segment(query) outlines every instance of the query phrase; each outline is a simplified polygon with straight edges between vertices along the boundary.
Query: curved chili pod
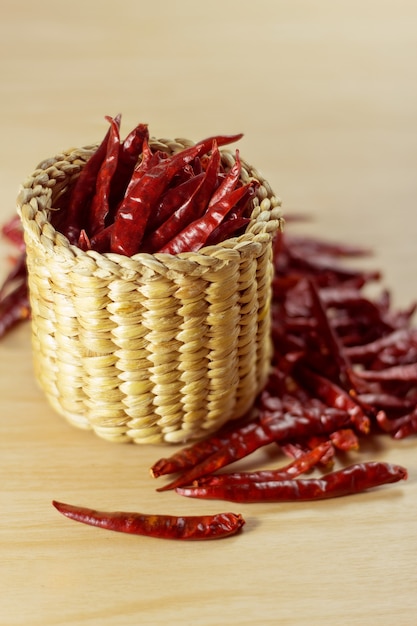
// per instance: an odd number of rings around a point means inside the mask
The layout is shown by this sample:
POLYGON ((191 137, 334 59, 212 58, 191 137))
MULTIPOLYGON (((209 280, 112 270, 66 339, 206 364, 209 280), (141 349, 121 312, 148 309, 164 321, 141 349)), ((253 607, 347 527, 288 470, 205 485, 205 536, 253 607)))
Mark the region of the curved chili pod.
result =
POLYGON ((140 184, 132 192, 126 202, 122 201, 117 211, 114 223, 115 227, 112 236, 112 252, 131 256, 138 252, 142 241, 150 214, 155 208, 162 195, 175 175, 179 173, 183 167, 190 163, 197 157, 201 156, 210 150, 214 140, 220 146, 236 141, 241 138, 242 134, 210 137, 173 155, 146 172, 141 179, 140 184))
POLYGON ((185 496, 208 499, 222 499, 242 503, 306 501, 324 499, 343 496, 358 493, 381 485, 395 482, 407 478, 407 470, 402 466, 379 462, 369 462, 356 464, 315 479, 287 479, 274 481, 224 484, 195 487, 176 487, 176 492, 185 496))
POLYGON ((104 512, 82 507, 75 506, 56 501, 52 501, 53 506, 61 513, 71 519, 90 525, 119 532, 158 538, 184 540, 205 540, 222 538, 235 534, 241 529, 245 522, 241 515, 228 512, 213 515, 195 516, 181 516, 146 514, 134 512, 104 512))

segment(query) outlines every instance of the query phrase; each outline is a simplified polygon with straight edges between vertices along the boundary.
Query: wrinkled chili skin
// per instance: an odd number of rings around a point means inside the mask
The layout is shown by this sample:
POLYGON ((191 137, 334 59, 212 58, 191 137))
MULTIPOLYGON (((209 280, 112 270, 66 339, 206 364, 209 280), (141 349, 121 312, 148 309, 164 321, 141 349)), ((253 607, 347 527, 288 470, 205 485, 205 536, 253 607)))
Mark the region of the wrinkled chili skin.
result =
MULTIPOLYGON (((83 212, 89 204, 93 197, 96 186, 97 176, 106 154, 108 141, 111 133, 111 126, 101 143, 88 160, 81 171, 76 181, 71 193, 69 205, 65 218, 65 222, 62 228, 62 232, 69 240, 73 245, 77 243, 81 228, 85 226, 83 222, 83 212)), ((119 127, 120 126, 121 116, 120 114, 113 119, 119 127)))
POLYGON ((243 526, 245 522, 241 515, 227 512, 213 515, 193 516, 181 516, 144 514, 133 512, 104 512, 84 507, 79 507, 60 502, 52 501, 53 506, 61 513, 67 517, 76 521, 105 529, 124 533, 157 538, 183 540, 209 540, 223 538, 237 533, 243 526))
POLYGON ((23 282, 16 287, 1 300, 0 307, 0 338, 4 336, 8 331, 21 321, 29 319, 31 313, 29 296, 27 283, 23 282))
POLYGON ((246 423, 245 417, 236 424, 226 424, 215 433, 204 439, 197 441, 186 447, 181 448, 169 457, 160 459, 154 463, 150 470, 151 475, 155 478, 189 469, 200 463, 226 445, 233 439, 244 437, 247 433, 252 431, 254 427, 253 422, 246 423))
POLYGON ((298 457, 292 462, 286 466, 278 469, 254 471, 226 473, 204 476, 192 483, 196 485, 201 486, 224 484, 241 484, 249 482, 261 482, 293 478, 312 469, 329 450, 332 446, 331 442, 327 441, 317 446, 312 450, 305 453, 298 457))
POLYGON ((184 228, 191 222, 200 217, 204 211, 215 187, 219 171, 220 161, 220 153, 215 142, 214 143, 211 156, 206 170, 201 178, 200 183, 186 199, 183 203, 178 205, 175 211, 151 234, 145 243, 145 250, 152 252, 159 250, 184 228))
POLYGON ((164 491, 188 484, 204 475, 213 473, 219 469, 235 461, 245 457, 261 447, 273 442, 273 437, 265 432, 261 425, 255 421, 248 426, 244 436, 231 437, 229 441, 219 449, 196 465, 187 470, 176 479, 170 483, 158 489, 157 491, 164 491))
POLYGON ((310 501, 351 495, 386 484, 396 482, 407 478, 407 470, 400 466, 386 463, 374 462, 356 464, 338 471, 333 472, 320 478, 304 479, 288 479, 255 483, 249 482, 242 484, 227 484, 197 487, 176 487, 176 492, 184 496, 208 499, 221 499, 241 503, 276 502, 310 501))
POLYGON ((236 141, 241 138, 242 134, 210 137, 173 155, 145 172, 137 186, 131 192, 129 198, 122 202, 116 213, 111 243, 111 251, 120 254, 131 256, 138 252, 145 233, 147 222, 151 213, 155 208, 162 194, 168 187, 174 176, 180 172, 182 168, 193 161, 197 157, 201 156, 210 150, 214 140, 220 146, 236 141))
POLYGON ((245 186, 235 189, 229 195, 222 199, 216 204, 209 207, 203 216, 190 223, 172 239, 168 242, 158 251, 162 253, 175 254, 188 251, 198 251, 205 243, 211 232, 217 227, 236 204, 246 193, 250 183, 245 186))
POLYGON ((88 235, 92 236, 104 228, 106 219, 109 212, 110 204, 110 193, 112 181, 117 169, 119 159, 120 145, 119 124, 111 118, 106 118, 110 124, 110 133, 108 137, 106 154, 97 174, 96 186, 89 213, 89 222, 88 235))

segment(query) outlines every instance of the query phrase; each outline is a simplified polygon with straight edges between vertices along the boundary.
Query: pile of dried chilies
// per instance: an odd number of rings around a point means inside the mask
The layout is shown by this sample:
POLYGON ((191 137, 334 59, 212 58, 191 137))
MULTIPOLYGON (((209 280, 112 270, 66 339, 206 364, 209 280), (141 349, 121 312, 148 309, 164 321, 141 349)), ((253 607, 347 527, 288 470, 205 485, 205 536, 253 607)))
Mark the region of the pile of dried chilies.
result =
MULTIPOLYGON (((415 305, 404 311, 394 311, 386 289, 375 300, 366 295, 367 284, 381 278, 379 273, 349 268, 341 260, 367 253, 351 245, 280 233, 275 240, 272 318, 273 362, 268 382, 247 418, 227 424, 217 433, 156 462, 150 470, 154 477, 176 474, 175 478, 157 490, 174 489, 183 496, 222 499, 243 503, 312 500, 347 495, 407 478, 407 470, 399 465, 369 461, 332 470, 336 455, 358 449, 361 439, 383 432, 397 440, 417 433, 417 330, 412 324, 415 305), (273 470, 225 472, 227 466, 268 444, 290 459, 288 463, 273 470), (321 468, 320 477, 298 478, 314 468, 321 468)), ((239 154, 232 168, 224 170, 217 147, 238 139, 240 135, 210 138, 171 156, 149 148, 147 126, 140 125, 121 143, 119 135, 120 118, 109 119, 110 127, 105 139, 87 163, 72 192, 67 207, 55 224, 72 242, 85 249, 108 250, 131 255, 138 251, 175 253, 213 243, 235 234, 247 224, 247 213, 254 190, 253 184, 241 184, 239 154)), ((179 539, 207 539, 233 535, 245 524, 242 516, 230 513, 184 518, 133 513, 106 513, 56 502, 54 506, 63 514, 81 522, 123 532, 179 539)), ((0 337, 18 321, 29 317, 24 243, 19 221, 15 217, 3 227, 2 234, 18 247, 18 256, 0 291, 0 337)))
POLYGON ((174 489, 183 496, 220 499, 238 502, 276 502, 320 499, 350 494, 406 478, 407 470, 400 466, 379 462, 363 462, 330 472, 338 450, 345 454, 360 447, 360 439, 378 432, 399 439, 417 433, 417 329, 411 323, 415 305, 404 311, 393 312, 387 290, 376 301, 365 295, 364 288, 372 281, 380 278, 379 273, 349 268, 339 262, 341 258, 361 255, 366 252, 348 245, 279 233, 275 242, 272 318, 273 360, 269 381, 257 400, 249 420, 226 426, 214 436, 185 448, 166 459, 160 459, 150 470, 154 477, 177 473, 176 479, 158 489, 162 491, 174 489), (262 447, 271 444, 277 445, 293 461, 275 470, 227 473, 223 468, 262 447), (326 472, 319 478, 295 479, 301 474, 319 465, 326 472))

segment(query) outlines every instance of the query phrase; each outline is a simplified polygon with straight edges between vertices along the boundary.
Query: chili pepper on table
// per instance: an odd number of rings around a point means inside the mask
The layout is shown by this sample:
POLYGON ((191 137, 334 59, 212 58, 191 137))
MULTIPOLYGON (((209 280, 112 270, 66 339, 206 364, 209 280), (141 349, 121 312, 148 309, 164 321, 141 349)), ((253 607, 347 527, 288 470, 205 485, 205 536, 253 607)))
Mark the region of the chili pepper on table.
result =
POLYGON ((415 408, 407 414, 395 419, 389 419, 384 412, 380 412, 377 416, 377 421, 382 430, 390 434, 395 439, 401 439, 417 433, 417 407, 415 404, 415 408))
POLYGON ((362 408, 356 398, 334 383, 327 378, 307 369, 299 369, 304 384, 320 398, 326 404, 346 411, 358 430, 365 434, 369 433, 370 427, 370 420, 369 416, 365 414, 362 408))
POLYGON ((145 172, 138 185, 132 189, 130 194, 117 209, 111 241, 111 251, 129 256, 133 255, 138 252, 144 235, 149 216, 156 206, 162 194, 176 174, 186 165, 198 157, 208 152, 216 140, 218 146, 234 142, 241 138, 242 134, 236 135, 211 137, 172 155, 157 165, 145 172))
POLYGON ((1 229, 1 234, 5 237, 21 251, 19 252, 25 252, 25 245, 22 226, 21 221, 19 215, 16 214, 3 225, 1 229))
POLYGON ((188 484, 205 475, 212 474, 218 470, 236 461, 246 457, 256 450, 271 443, 295 439, 317 433, 332 432, 349 422, 349 416, 343 411, 332 411, 323 416, 292 415, 288 413, 272 414, 261 413, 259 421, 255 420, 247 426, 241 436, 230 437, 228 442, 212 454, 182 474, 172 482, 158 489, 158 491, 164 491, 188 484))
POLYGON ((191 516, 181 516, 146 514, 134 512, 103 512, 84 507, 80 507, 60 502, 52 501, 53 505, 60 513, 73 520, 105 529, 125 533, 157 538, 183 540, 210 540, 223 538, 236 534, 243 526, 245 521, 241 515, 228 512, 213 515, 191 516))
POLYGON ((247 418, 244 417, 236 423, 226 424, 215 433, 203 439, 197 441, 186 447, 181 448, 167 458, 161 458, 151 466, 150 473, 154 478, 175 473, 186 470, 193 467, 207 458, 229 443, 231 439, 241 438, 254 429, 253 421, 247 422, 247 418))
POLYGON ((12 290, 14 283, 26 283, 27 279, 26 252, 22 252, 17 258, 13 259, 13 264, 11 269, 7 275, 3 282, 0 286, 0 301, 5 296, 9 289, 12 290))
POLYGON ((338 497, 359 493, 382 485, 399 481, 407 478, 407 470, 401 466, 379 462, 367 462, 355 464, 330 473, 320 478, 302 479, 289 479, 261 482, 251 482, 236 484, 225 484, 191 487, 176 487, 176 492, 184 496, 208 499, 219 499, 242 503, 307 501, 338 497))
POLYGON ((330 434, 329 438, 336 449, 344 451, 359 450, 359 443, 358 438, 355 432, 351 429, 340 429, 330 434))
POLYGON ((247 471, 206 475, 192 482, 194 486, 203 486, 223 484, 239 484, 247 482, 261 482, 284 479, 285 478, 293 478, 312 469, 329 450, 333 446, 329 440, 318 445, 313 449, 302 454, 286 466, 278 469, 253 471, 247 471))
POLYGON ((247 456, 256 450, 274 441, 273 437, 265 432, 261 425, 256 421, 247 426, 243 435, 241 436, 230 437, 228 443, 217 450, 212 454, 183 473, 172 482, 156 490, 163 491, 174 489, 178 486, 189 484, 200 477, 208 474, 212 474, 218 470, 234 462, 247 456))
MULTIPOLYGON (((312 313, 318 325, 317 332, 320 343, 324 344, 322 350, 326 356, 327 360, 331 362, 335 370, 334 377, 343 385, 350 385, 350 373, 352 369, 351 362, 343 350, 340 339, 332 327, 327 314, 326 306, 323 302, 316 282, 311 278, 308 282, 309 290, 312 303, 312 313)), ((314 360, 318 356, 314 354, 314 360)))
POLYGON ((7 332, 19 322, 30 318, 30 305, 27 283, 21 283, 9 293, 3 297, 0 303, 0 338, 4 336, 7 332))
POLYGON ((272 439, 278 442, 299 440, 311 436, 321 434, 329 434, 350 424, 351 418, 349 414, 341 408, 329 407, 317 407, 317 410, 309 410, 306 408, 302 414, 294 413, 286 410, 268 411, 261 411, 259 419, 262 426, 272 439))

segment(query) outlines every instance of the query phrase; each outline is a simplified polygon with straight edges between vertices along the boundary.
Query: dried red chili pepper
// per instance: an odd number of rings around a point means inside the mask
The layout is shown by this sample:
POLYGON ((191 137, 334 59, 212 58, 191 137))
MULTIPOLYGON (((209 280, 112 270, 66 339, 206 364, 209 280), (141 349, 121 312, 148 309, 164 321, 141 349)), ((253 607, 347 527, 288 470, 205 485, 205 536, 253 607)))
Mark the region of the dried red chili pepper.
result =
POLYGON ((111 186, 109 203, 111 208, 117 206, 123 197, 125 193, 132 176, 134 169, 143 150, 144 141, 149 139, 149 133, 147 124, 140 123, 128 134, 120 146, 118 158, 117 169, 112 179, 111 186))
POLYGON ((407 364, 398 365, 380 370, 358 370, 355 375, 362 380, 383 382, 390 381, 402 381, 416 383, 417 381, 417 363, 411 363, 407 364))
POLYGON ((9 293, 3 297, 0 303, 0 337, 2 337, 13 327, 19 322, 30 318, 30 304, 27 283, 20 283, 20 284, 9 293))
POLYGON ((205 243, 209 235, 221 222, 227 214, 246 193, 247 188, 251 183, 250 183, 233 191, 226 197, 217 204, 209 207, 202 217, 190 223, 179 233, 158 251, 162 253, 176 254, 187 251, 198 251, 205 243))
POLYGON ((119 125, 117 121, 109 117, 105 117, 110 124, 110 133, 107 141, 106 154, 97 174, 95 193, 94 194, 89 211, 88 230, 88 234, 92 236, 104 228, 106 219, 109 212, 109 207, 110 193, 112 180, 117 168, 120 150, 120 142, 119 125))
POLYGON ((184 540, 207 540, 223 538, 236 534, 246 522, 241 515, 227 512, 213 515, 193 516, 152 515, 133 512, 102 512, 88 508, 75 506, 53 500, 52 505, 61 513, 70 519, 90 525, 119 532, 158 538, 184 540))
POLYGON ((351 429, 341 429, 330 434, 330 439, 333 445, 338 449, 344 451, 359 450, 359 443, 358 438, 355 432, 351 429))
POLYGON ((324 415, 291 415, 287 413, 260 413, 260 423, 256 420, 247 425, 237 436, 230 436, 229 441, 215 452, 182 474, 176 479, 167 485, 158 489, 158 491, 164 491, 191 483, 202 476, 214 473, 218 470, 230 464, 247 456, 256 450, 271 443, 292 440, 320 432, 332 432, 345 425, 349 420, 349 415, 341 411, 329 411, 324 415))
POLYGON ((22 226, 21 221, 19 215, 16 214, 3 225, 1 229, 1 234, 5 237, 22 252, 26 251, 25 250, 25 245, 22 226))
POLYGON ((211 232, 205 243, 205 246, 209 246, 216 245, 221 242, 234 236, 238 236, 247 225, 251 221, 250 218, 240 217, 234 217, 224 221, 216 228, 211 232))
POLYGON ((382 411, 377 414, 377 421, 382 430, 390 434, 393 439, 402 439, 417 433, 417 406, 411 412, 396 419, 388 419, 387 415, 382 411))
POLYGON ((159 164, 148 170, 142 177, 139 184, 133 189, 128 197, 122 202, 117 211, 115 219, 111 242, 111 251, 129 256, 138 252, 144 235, 149 216, 156 206, 161 196, 177 173, 186 165, 191 162, 197 157, 206 153, 211 149, 214 140, 220 146, 236 141, 241 138, 242 134, 230 136, 215 136, 202 141, 171 156, 159 164))
POLYGON ((0 286, 0 301, 6 294, 8 290, 12 290, 16 283, 25 283, 27 279, 26 253, 22 252, 17 258, 13 259, 13 264, 12 268, 7 275, 3 282, 0 286))
POLYGON ((259 420, 264 429, 274 441, 282 442, 302 440, 307 437, 320 434, 328 434, 346 426, 350 423, 350 416, 345 410, 332 407, 317 407, 317 411, 305 409, 303 413, 292 413, 286 410, 268 411, 261 411, 259 420))
POLYGON ((232 193, 239 181, 241 173, 241 163, 239 154, 239 150, 236 150, 235 155, 235 162, 226 175, 224 179, 213 194, 208 205, 208 209, 220 203, 232 193))
POLYGON ((201 183, 204 176, 204 172, 200 173, 188 178, 177 185, 170 187, 161 198, 159 203, 154 212, 150 215, 147 227, 147 231, 151 233, 163 224, 178 208, 183 206, 194 193, 201 183))
POLYGON ((156 490, 163 491, 174 489, 178 486, 189 484, 204 475, 211 474, 233 462, 243 458, 247 456, 256 450, 274 441, 273 437, 265 432, 265 430, 255 421, 247 427, 243 435, 241 436, 230 437, 228 443, 203 460, 187 470, 176 479, 170 483, 156 490))
POLYGON ((329 450, 333 446, 329 440, 318 445, 311 450, 304 452, 289 464, 284 467, 278 469, 254 471, 225 473, 214 475, 206 475, 194 481, 194 486, 203 486, 223 484, 239 484, 247 482, 261 482, 284 479, 285 478, 293 478, 312 469, 322 458, 329 450))
MULTIPOLYGON (((107 152, 107 146, 111 131, 110 127, 101 143, 86 163, 76 181, 71 193, 69 204, 62 227, 62 231, 72 244, 77 244, 78 239, 81 228, 86 226, 83 217, 83 213, 90 204, 93 197, 96 186, 97 176, 107 152)), ((114 119, 115 123, 120 126, 121 115, 117 115, 114 119)))
POLYGON ((368 434, 370 429, 370 420, 369 416, 365 414, 356 397, 351 395, 343 389, 328 379, 312 371, 304 369, 299 369, 303 381, 307 387, 311 390, 329 406, 346 411, 355 427, 364 434, 368 434))
POLYGON ((382 485, 399 481, 407 478, 407 470, 403 467, 391 464, 378 462, 367 462, 353 465, 337 471, 332 472, 320 478, 302 479, 289 479, 261 482, 251 482, 240 484, 225 484, 196 487, 177 487, 176 492, 184 496, 208 499, 222 499, 242 503, 306 501, 345 496, 362 492, 382 485))
POLYGON ((146 251, 153 252, 159 250, 190 223, 201 216, 207 208, 210 198, 216 185, 220 163, 220 153, 215 142, 214 142, 210 159, 206 170, 201 179, 200 183, 181 205, 178 205, 175 211, 155 230, 149 235, 144 245, 146 251))
POLYGON ((233 439, 245 437, 247 433, 251 433, 254 427, 253 421, 247 422, 249 415, 235 422, 226 424, 215 433, 204 439, 197 441, 186 447, 181 448, 169 457, 159 459, 150 469, 151 476, 155 478, 165 475, 180 472, 193 467, 225 446, 233 439))

